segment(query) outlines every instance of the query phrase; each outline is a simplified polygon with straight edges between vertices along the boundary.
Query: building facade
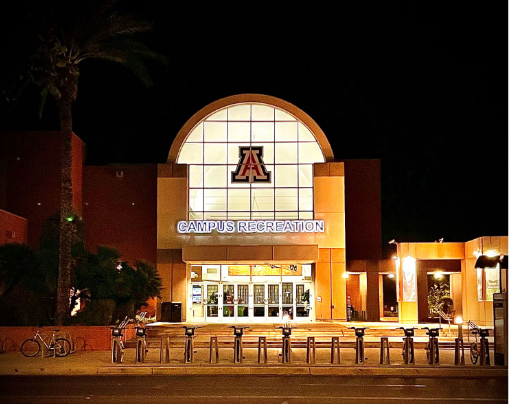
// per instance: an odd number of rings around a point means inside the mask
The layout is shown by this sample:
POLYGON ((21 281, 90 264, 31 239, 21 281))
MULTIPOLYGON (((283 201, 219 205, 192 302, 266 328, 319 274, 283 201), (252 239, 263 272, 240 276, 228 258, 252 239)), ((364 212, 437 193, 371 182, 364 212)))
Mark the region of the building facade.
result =
MULTIPOLYGON (((156 265, 164 286, 162 298, 150 304, 159 319, 166 304, 178 302, 182 307, 181 320, 191 322, 278 322, 290 319, 295 322, 338 320, 399 321, 405 323, 428 322, 439 314, 432 309, 439 299, 450 297, 455 314, 484 325, 492 322, 492 293, 506 290, 507 237, 485 237, 465 243, 396 243, 395 259, 383 260, 381 249, 381 217, 380 162, 376 160, 336 160, 327 137, 311 117, 295 106, 278 98, 255 94, 244 94, 221 99, 205 107, 190 118, 175 137, 165 164, 84 166, 85 146, 77 136, 73 140, 73 166, 74 208, 85 222, 87 248, 93 250, 102 244, 117 248, 128 262, 141 259, 156 265), (489 255, 502 260, 479 260, 489 255)), ((36 247, 45 220, 59 209, 59 132, 24 133, 2 133, 0 148, 0 220, 1 242, 25 242, 36 247)))

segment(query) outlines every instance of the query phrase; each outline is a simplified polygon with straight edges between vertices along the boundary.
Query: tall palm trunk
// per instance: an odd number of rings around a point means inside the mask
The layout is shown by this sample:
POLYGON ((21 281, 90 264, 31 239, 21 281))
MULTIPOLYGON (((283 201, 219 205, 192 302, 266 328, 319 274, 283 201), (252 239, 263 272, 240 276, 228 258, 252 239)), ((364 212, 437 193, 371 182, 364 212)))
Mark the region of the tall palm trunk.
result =
POLYGON ((56 325, 62 325, 68 314, 69 308, 71 280, 72 248, 72 226, 71 219, 73 215, 72 202, 73 197, 72 182, 72 121, 71 108, 72 100, 68 97, 64 97, 58 102, 60 113, 61 135, 62 139, 61 150, 61 195, 60 218, 59 259, 59 268, 57 294, 56 325))

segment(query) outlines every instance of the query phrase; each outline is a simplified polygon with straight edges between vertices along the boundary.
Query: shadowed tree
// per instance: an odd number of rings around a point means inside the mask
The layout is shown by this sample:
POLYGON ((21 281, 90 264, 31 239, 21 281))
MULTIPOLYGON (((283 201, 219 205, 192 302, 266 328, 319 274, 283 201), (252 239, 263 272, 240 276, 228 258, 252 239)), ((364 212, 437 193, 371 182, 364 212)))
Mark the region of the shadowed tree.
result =
POLYGON ((69 312, 69 293, 71 285, 71 276, 72 222, 75 216, 72 205, 73 195, 71 172, 72 154, 72 106, 78 95, 78 82, 81 64, 90 59, 99 59, 118 63, 127 66, 149 87, 152 83, 146 71, 145 59, 149 58, 165 62, 165 58, 150 50, 137 38, 138 34, 151 30, 151 24, 133 16, 116 12, 114 6, 116 1, 108 0, 97 3, 84 1, 69 3, 54 3, 42 6, 41 3, 34 3, 35 9, 29 10, 32 17, 32 33, 33 43, 25 39, 23 44, 33 47, 25 60, 9 61, 10 66, 16 66, 11 71, 10 80, 4 80, 2 92, 6 98, 15 99, 26 86, 34 83, 40 87, 42 99, 40 111, 40 116, 48 96, 52 96, 57 104, 60 118, 61 144, 61 183, 59 259, 56 324, 61 325, 69 312))

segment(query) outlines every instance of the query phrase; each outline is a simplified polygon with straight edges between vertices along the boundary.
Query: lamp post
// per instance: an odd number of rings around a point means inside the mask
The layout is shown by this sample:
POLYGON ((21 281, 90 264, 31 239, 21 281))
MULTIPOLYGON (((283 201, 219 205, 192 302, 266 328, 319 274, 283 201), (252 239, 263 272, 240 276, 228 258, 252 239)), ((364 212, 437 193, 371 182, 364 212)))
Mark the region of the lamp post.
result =
POLYGON ((458 326, 458 336, 459 340, 463 340, 463 319, 461 316, 457 316, 455 319, 455 324, 459 325, 458 326))

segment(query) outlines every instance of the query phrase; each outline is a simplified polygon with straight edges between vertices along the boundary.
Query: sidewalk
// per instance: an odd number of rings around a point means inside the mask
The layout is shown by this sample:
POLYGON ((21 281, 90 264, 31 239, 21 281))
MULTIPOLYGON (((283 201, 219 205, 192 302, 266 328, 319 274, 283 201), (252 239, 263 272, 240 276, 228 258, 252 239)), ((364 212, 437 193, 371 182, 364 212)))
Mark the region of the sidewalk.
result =
POLYGON ((357 376, 361 375, 374 376, 415 377, 508 377, 508 369, 497 366, 486 366, 472 365, 467 351, 466 366, 454 366, 453 350, 445 350, 440 353, 441 364, 433 366, 427 365, 424 349, 416 349, 416 365, 407 366, 402 363, 401 349, 392 348, 390 354, 392 365, 379 365, 379 350, 374 348, 366 350, 367 362, 362 365, 354 365, 354 349, 341 349, 341 364, 330 365, 330 349, 317 349, 316 365, 305 364, 306 349, 292 349, 292 363, 283 365, 278 362, 279 349, 268 349, 268 364, 257 364, 257 349, 244 349, 245 359, 242 364, 233 364, 233 349, 220 349, 220 361, 216 364, 209 364, 209 349, 198 349, 193 364, 184 365, 182 349, 171 349, 170 363, 159 363, 159 350, 150 350, 146 362, 142 364, 134 364, 135 349, 126 349, 123 364, 112 364, 109 351, 76 352, 65 358, 40 357, 26 358, 19 352, 8 352, 0 354, 0 375, 113 375, 117 374, 128 375, 201 375, 224 374, 289 375, 328 375, 357 376))

